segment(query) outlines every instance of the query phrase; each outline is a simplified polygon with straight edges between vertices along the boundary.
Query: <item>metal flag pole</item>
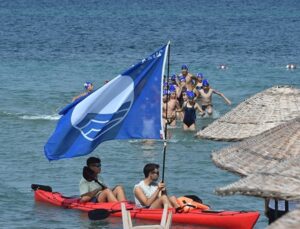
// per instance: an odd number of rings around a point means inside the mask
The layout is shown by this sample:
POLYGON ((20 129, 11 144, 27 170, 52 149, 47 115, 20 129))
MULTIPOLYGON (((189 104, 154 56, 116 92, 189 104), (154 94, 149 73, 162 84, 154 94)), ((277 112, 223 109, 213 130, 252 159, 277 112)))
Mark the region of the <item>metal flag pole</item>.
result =
MULTIPOLYGON (((170 73, 170 43, 169 41, 168 54, 167 71, 167 76, 165 77, 165 81, 167 84, 167 93, 166 110, 166 118, 168 121, 168 104, 170 96, 168 92, 169 90, 169 83, 168 81, 170 73)), ((164 131, 164 140, 163 155, 163 159, 162 176, 162 182, 164 182, 165 162, 166 158, 167 138, 168 138, 167 133, 168 135, 167 128, 168 123, 166 120, 164 131)))

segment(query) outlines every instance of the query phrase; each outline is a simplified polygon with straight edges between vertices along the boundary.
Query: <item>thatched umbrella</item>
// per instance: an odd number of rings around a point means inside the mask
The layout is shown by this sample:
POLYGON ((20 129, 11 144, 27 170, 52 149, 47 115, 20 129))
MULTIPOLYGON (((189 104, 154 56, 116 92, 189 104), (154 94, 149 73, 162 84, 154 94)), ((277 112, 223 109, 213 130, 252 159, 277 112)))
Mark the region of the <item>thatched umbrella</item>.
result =
POLYGON ((261 134, 238 143, 236 143, 219 151, 212 153, 212 160, 220 168, 239 174, 243 176, 255 173, 264 170, 267 165, 270 168, 275 168, 278 163, 289 158, 300 156, 300 117, 293 120, 282 124, 261 134))
POLYGON ((293 211, 292 211, 285 215, 279 219, 277 220, 268 227, 266 228, 269 229, 299 229, 300 227, 300 209, 298 209, 293 211))
POLYGON ((281 199, 288 200, 300 200, 300 157, 298 157, 289 159, 276 165, 266 165, 264 170, 255 173, 250 175, 236 182, 221 188, 216 189, 216 192, 221 195, 225 195, 240 194, 260 197, 281 199))
POLYGON ((299 117, 300 113, 300 90, 289 86, 276 86, 261 92, 251 97, 226 114, 222 117, 211 124, 206 128, 198 132, 197 135, 199 138, 203 138, 215 140, 236 141, 244 139, 259 134, 276 126, 289 120, 299 117))

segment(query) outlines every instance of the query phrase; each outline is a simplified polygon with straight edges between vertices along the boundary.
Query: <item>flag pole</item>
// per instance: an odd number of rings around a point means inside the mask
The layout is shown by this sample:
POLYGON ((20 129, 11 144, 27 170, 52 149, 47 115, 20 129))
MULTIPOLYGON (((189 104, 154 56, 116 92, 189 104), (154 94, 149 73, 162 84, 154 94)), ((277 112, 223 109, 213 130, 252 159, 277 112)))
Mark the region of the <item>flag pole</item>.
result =
MULTIPOLYGON (((167 76, 165 78, 165 82, 167 82, 167 94, 166 111, 166 120, 168 116, 168 104, 170 96, 168 92, 169 90, 169 83, 168 81, 170 73, 170 42, 169 40, 168 54, 167 59, 168 57, 167 68, 167 76)), ((163 158, 162 175, 162 182, 164 182, 165 163, 166 157, 167 139, 168 136, 166 135, 168 134, 167 129, 168 122, 165 123, 164 134, 164 141, 163 154, 163 158)))

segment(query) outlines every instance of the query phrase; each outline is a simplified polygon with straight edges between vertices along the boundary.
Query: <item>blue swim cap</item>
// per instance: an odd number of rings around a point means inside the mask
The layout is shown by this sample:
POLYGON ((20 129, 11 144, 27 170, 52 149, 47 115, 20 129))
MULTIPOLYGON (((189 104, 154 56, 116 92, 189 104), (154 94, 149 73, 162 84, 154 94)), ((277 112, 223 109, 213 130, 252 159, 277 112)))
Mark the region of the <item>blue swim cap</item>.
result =
POLYGON ((192 91, 186 91, 186 94, 189 99, 193 99, 195 96, 194 92, 192 91))
POLYGON ((204 87, 208 87, 209 85, 208 80, 206 79, 204 79, 202 83, 202 84, 204 87))
POLYGON ((171 76, 171 80, 176 80, 176 74, 174 74, 171 76))
POLYGON ((172 85, 174 84, 170 85, 169 89, 171 93, 176 91, 176 89, 174 85, 172 85))
POLYGON ((203 74, 202 73, 198 73, 197 76, 197 78, 201 78, 202 79, 203 78, 203 74))
POLYGON ((84 83, 85 90, 86 88, 87 90, 89 86, 93 84, 92 83, 87 81, 87 82, 84 83))
POLYGON ((185 70, 183 69, 188 70, 188 68, 186 64, 185 64, 183 65, 182 65, 181 69, 183 70, 185 70))

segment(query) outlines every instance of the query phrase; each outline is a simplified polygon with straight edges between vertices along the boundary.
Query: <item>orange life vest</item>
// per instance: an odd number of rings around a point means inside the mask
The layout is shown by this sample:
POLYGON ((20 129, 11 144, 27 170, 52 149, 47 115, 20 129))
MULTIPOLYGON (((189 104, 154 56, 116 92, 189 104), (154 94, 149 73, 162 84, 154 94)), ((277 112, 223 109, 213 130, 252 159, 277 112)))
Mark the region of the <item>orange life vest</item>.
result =
POLYGON ((209 210, 210 208, 208 206, 195 201, 193 201, 193 199, 186 197, 179 197, 178 199, 177 197, 177 202, 179 206, 183 209, 183 212, 188 212, 192 209, 194 209, 209 210))

